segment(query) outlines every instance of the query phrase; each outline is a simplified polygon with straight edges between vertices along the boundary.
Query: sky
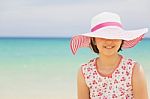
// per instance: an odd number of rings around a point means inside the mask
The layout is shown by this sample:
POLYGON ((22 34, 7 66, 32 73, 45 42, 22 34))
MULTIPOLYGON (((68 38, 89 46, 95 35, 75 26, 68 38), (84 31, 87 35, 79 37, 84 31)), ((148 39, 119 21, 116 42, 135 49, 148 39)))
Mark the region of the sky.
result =
MULTIPOLYGON (((150 8, 150 0, 0 0, 0 37, 70 37, 74 35, 85 33, 90 31, 90 26, 92 17, 100 13, 105 11, 109 12, 113 12, 117 13, 121 16, 121 20, 125 30, 132 30, 136 29, 145 28, 145 27, 150 28, 150 11, 148 11, 150 8)), ((144 36, 146 37, 150 37, 150 32, 149 32, 144 36)))

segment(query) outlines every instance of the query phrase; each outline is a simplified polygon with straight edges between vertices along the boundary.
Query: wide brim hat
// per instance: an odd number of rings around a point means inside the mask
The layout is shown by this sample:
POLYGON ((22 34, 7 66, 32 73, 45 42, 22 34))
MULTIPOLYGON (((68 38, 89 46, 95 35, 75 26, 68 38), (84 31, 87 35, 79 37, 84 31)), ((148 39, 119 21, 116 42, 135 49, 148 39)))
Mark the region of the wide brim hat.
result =
POLYGON ((73 36, 71 39, 70 45, 72 53, 75 54, 78 49, 82 47, 90 47, 91 37, 101 38, 110 39, 119 39, 124 40, 122 47, 123 48, 129 48, 133 47, 140 41, 141 41, 144 36, 145 33, 148 32, 148 28, 144 28, 135 30, 127 30, 123 29, 123 27, 121 23, 120 16, 118 14, 109 12, 104 12, 102 13, 101 13, 92 18, 91 25, 91 32, 87 33, 85 33, 73 36))

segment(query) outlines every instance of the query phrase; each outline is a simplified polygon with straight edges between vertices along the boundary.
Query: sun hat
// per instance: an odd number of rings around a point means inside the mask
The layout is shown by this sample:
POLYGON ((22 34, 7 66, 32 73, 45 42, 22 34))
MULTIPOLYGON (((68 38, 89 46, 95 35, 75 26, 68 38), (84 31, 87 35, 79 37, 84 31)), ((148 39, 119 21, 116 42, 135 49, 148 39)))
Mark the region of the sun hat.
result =
POLYGON ((91 37, 103 38, 110 39, 119 39, 124 40, 122 47, 123 48, 129 48, 133 47, 140 41, 141 41, 144 36, 145 33, 148 32, 148 28, 144 28, 136 30, 127 30, 123 29, 122 22, 121 24, 120 16, 118 14, 110 12, 103 12, 99 14, 92 18, 91 25, 91 32, 82 34, 76 35, 71 38, 70 47, 73 54, 75 54, 79 48, 84 47, 90 47, 91 37))

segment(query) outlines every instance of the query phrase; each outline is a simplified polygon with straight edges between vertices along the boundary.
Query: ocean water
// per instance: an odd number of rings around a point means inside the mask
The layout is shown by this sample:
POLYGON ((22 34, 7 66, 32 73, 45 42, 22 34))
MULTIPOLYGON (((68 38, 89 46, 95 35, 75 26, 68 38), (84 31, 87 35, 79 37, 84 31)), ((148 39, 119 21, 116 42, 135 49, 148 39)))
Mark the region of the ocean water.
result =
MULTIPOLYGON (((97 55, 93 53, 90 49, 86 48, 79 49, 76 55, 72 55, 70 48, 69 49, 70 38, 14 38, 0 38, 0 94, 0 99, 76 99, 77 97, 76 78, 77 72, 81 64, 86 62, 92 58, 97 57, 97 55)), ((150 56, 149 54, 150 50, 150 39, 145 39, 137 45, 131 49, 124 49, 120 54, 133 59, 137 61, 141 64, 144 69, 148 82, 148 91, 150 91, 150 86, 149 88, 150 82, 150 60, 149 62, 150 56)))

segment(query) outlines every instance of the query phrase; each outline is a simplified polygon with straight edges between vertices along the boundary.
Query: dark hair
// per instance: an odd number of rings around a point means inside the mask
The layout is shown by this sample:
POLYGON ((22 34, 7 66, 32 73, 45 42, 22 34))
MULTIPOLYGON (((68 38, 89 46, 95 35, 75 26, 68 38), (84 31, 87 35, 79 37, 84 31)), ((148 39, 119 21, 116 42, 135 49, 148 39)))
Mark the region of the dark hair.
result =
MULTIPOLYGON (((98 50, 95 40, 95 38, 91 38, 90 45, 91 48, 95 53, 99 54, 99 50, 98 50)), ((123 39, 119 49, 118 48, 118 52, 123 50, 121 48, 123 44, 123 39)))

